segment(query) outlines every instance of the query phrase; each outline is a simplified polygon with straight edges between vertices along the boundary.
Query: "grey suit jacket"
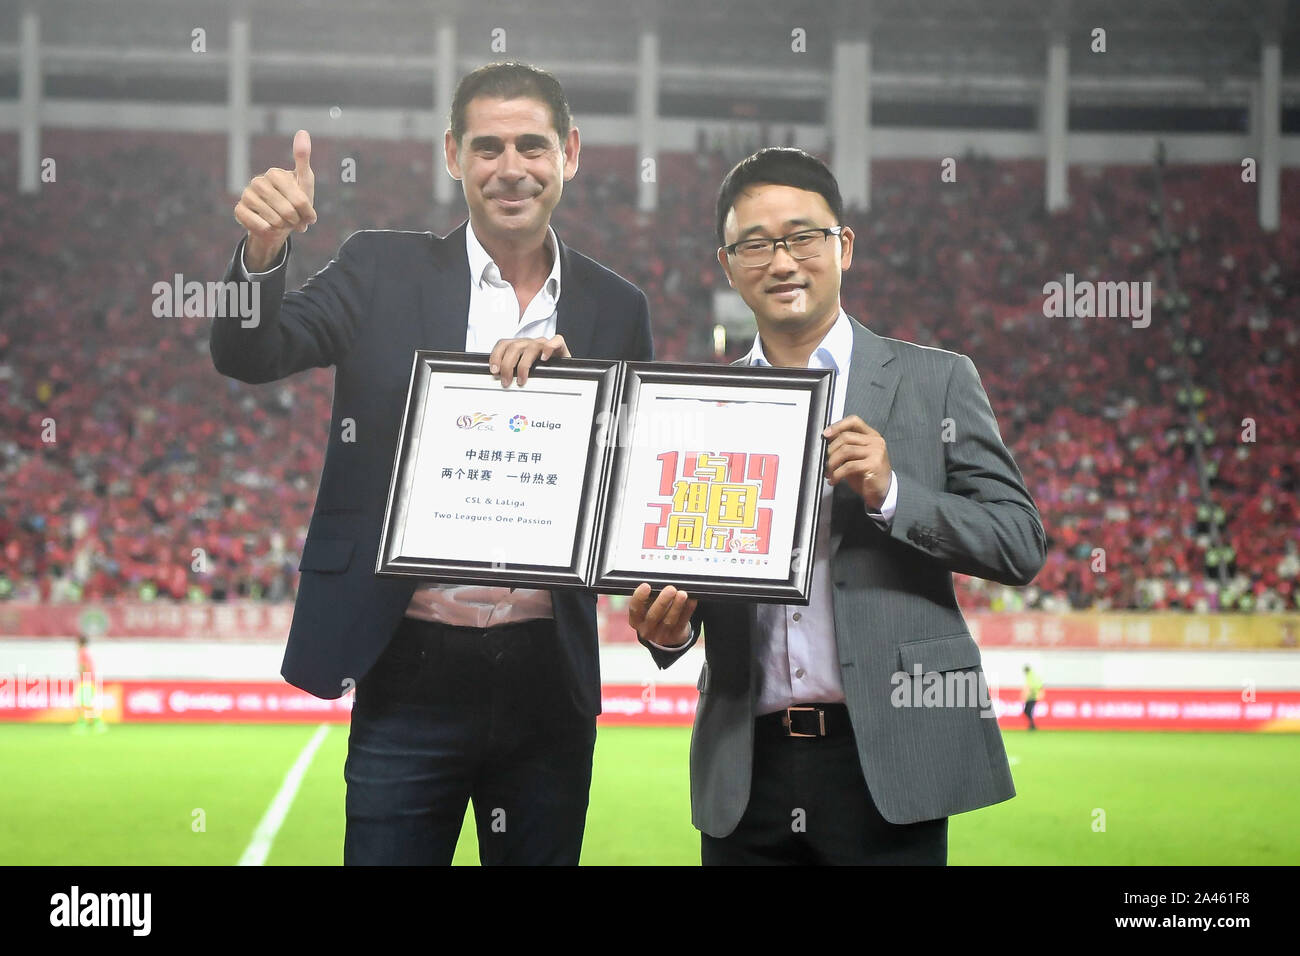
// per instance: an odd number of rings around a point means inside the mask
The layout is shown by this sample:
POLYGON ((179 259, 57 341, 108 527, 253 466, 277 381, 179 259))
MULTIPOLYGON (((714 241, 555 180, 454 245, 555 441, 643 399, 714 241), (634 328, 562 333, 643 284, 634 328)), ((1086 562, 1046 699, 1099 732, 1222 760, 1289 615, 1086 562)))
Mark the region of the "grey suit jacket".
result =
MULTIPOLYGON (((888 532, 868 517, 861 498, 844 483, 834 488, 831 531, 840 540, 832 555, 833 610, 842 684, 869 793, 885 819, 900 825, 942 817, 1010 799, 1015 792, 996 719, 989 706, 979 651, 958 608, 951 573, 960 572, 1012 585, 1029 584, 1045 560, 1045 533, 1035 505, 1006 446, 973 363, 964 355, 881 337, 851 319, 853 343, 844 414, 856 414, 883 435, 898 483, 897 509, 888 532)), ((692 816, 695 827, 718 838, 733 832, 748 803, 751 779, 754 708, 762 675, 756 661, 756 606, 702 601, 692 621, 692 639, 675 653, 647 646, 661 668, 668 666, 704 634, 706 661, 699 679, 700 698, 693 731, 690 761, 692 816)))

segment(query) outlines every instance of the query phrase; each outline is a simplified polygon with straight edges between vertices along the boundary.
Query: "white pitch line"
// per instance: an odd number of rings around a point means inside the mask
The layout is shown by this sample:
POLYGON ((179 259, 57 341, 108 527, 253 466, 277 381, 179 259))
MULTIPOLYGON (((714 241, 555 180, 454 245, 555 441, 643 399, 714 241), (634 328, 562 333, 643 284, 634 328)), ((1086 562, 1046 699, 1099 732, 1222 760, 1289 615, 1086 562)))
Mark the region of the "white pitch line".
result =
POLYGON ((264 864, 276 836, 293 803, 302 780, 314 757, 329 730, 329 724, 321 724, 305 746, 288 772, 281 786, 258 825, 250 843, 239 860, 239 866, 260 866, 264 864))

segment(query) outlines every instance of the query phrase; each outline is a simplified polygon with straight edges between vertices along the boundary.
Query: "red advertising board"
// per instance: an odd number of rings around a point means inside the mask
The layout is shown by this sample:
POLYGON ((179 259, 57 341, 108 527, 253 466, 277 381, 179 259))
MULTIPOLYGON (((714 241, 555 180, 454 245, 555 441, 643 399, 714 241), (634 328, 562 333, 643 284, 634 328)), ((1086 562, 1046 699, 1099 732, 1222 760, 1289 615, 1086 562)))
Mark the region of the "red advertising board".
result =
MULTIPOLYGON (((1084 730, 1259 731, 1300 732, 1300 692, 1259 692, 1244 696, 1243 690, 1153 690, 1049 688, 1046 697, 1035 706, 1034 719, 1039 729, 1084 730)), ((995 706, 1001 727, 1024 727, 1023 704, 1019 690, 999 693, 995 706)))
MULTIPOLYGON (((1035 710, 1035 720, 1041 730, 1300 731, 1300 692, 1261 691, 1246 700, 1240 690, 1148 690, 1051 688, 1035 710)), ((92 707, 108 721, 117 722, 346 723, 350 718, 352 697, 324 701, 283 683, 131 680, 108 682, 97 688, 92 707)), ((699 696, 692 685, 604 684, 602 725, 686 726, 692 722, 699 696)), ((0 721, 71 722, 77 715, 78 699, 76 678, 27 675, 0 679, 0 721)), ((1019 690, 998 690, 990 702, 1001 727, 1025 727, 1019 690)))

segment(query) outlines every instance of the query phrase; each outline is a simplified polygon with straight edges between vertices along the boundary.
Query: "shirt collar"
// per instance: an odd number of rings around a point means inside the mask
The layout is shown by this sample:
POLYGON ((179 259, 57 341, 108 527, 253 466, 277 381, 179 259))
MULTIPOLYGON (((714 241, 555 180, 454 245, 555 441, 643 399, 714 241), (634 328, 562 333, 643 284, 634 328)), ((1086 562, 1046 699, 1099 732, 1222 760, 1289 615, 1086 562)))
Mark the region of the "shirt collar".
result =
MULTIPOLYGON (((841 307, 837 318, 809 359, 809 367, 833 368, 839 376, 845 373, 850 363, 853 343, 852 330, 845 312, 841 307)), ((750 352, 745 356, 744 364, 770 366, 762 347, 761 334, 757 334, 750 352)))
MULTIPOLYGON (((466 244, 471 280, 479 289, 484 288, 484 282, 499 285, 504 283, 499 268, 476 236, 471 222, 467 222, 466 235, 466 244)), ((542 288, 554 301, 559 299, 561 285, 561 275, 560 258, 558 254, 558 241, 552 229, 548 224, 545 244, 552 254, 553 264, 549 275, 542 288)))

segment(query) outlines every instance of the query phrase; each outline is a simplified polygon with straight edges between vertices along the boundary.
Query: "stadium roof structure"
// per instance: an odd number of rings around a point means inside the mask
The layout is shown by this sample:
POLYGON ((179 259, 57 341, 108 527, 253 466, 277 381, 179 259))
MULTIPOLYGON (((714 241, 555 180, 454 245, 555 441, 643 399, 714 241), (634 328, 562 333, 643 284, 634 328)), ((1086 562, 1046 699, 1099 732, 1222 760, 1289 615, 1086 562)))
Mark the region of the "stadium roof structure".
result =
POLYGON ((661 88, 668 92, 723 92, 794 98, 825 94, 833 39, 846 36, 871 39, 873 95, 1018 103, 1037 96, 1045 69, 1047 36, 1063 32, 1070 46, 1071 102, 1240 104, 1246 86, 1258 79, 1261 36, 1277 37, 1282 47, 1283 103, 1300 102, 1300 5, 1284 0, 917 0, 534 0, 502 0, 488 4, 459 0, 373 0, 346 4, 328 0, 28 0, 0 5, 0 88, 11 97, 17 85, 19 22, 24 7, 38 12, 44 75, 147 75, 155 79, 224 78, 223 54, 232 13, 243 10, 250 20, 254 77, 293 75, 304 66, 373 76, 430 75, 437 23, 454 22, 461 66, 509 57, 537 62, 560 75, 630 89, 635 81, 639 33, 651 25, 658 36, 661 88), (209 55, 197 56, 189 49, 192 29, 204 28, 209 55), (495 30, 506 30, 507 54, 492 52, 491 39, 495 30), (1091 50, 1094 27, 1107 32, 1106 53, 1091 50), (806 53, 791 52, 791 33, 805 30, 806 53))

